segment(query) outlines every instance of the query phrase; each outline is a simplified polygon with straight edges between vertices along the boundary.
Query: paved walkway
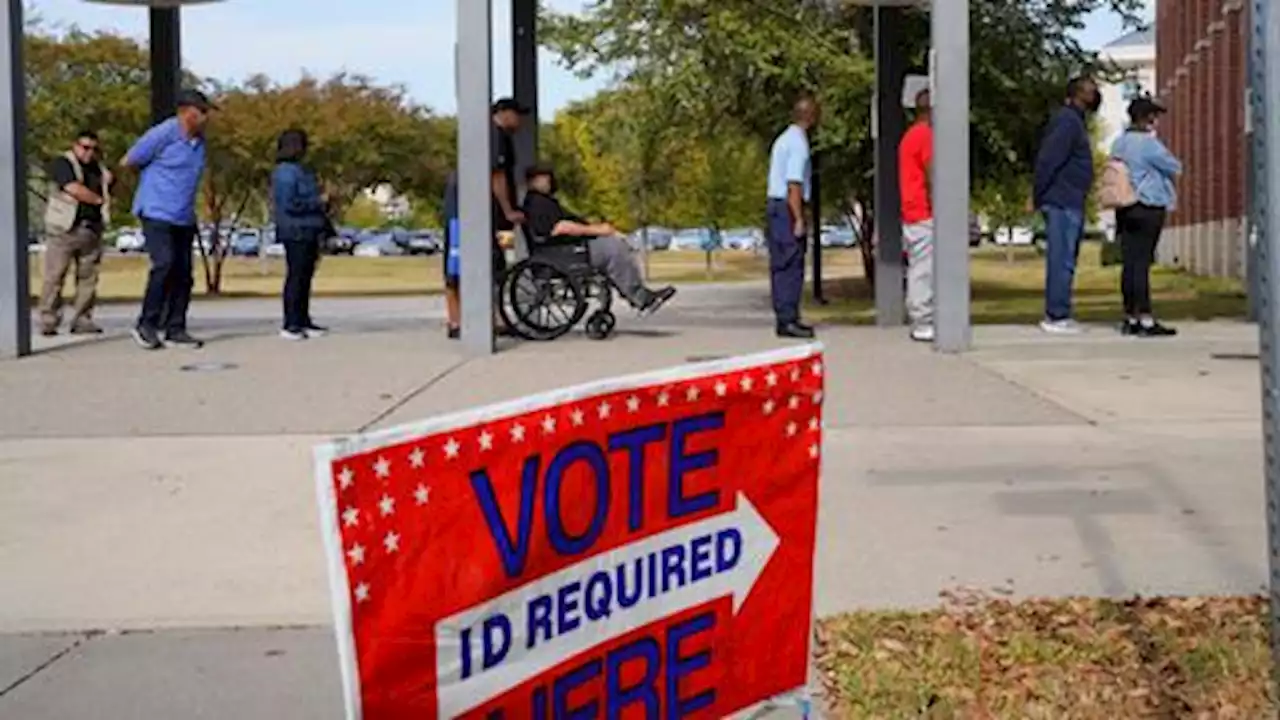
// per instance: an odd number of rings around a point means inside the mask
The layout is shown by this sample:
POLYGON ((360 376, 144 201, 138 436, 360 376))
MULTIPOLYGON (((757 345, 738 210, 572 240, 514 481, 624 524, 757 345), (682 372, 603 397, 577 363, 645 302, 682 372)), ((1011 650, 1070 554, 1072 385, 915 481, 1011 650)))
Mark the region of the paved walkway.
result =
MULTIPOLYGON (((309 466, 309 446, 325 438, 599 377, 776 346, 757 290, 728 287, 693 290, 663 317, 623 323, 624 334, 604 344, 573 337, 548 345, 522 345, 487 359, 468 360, 417 312, 431 303, 405 300, 327 302, 319 307, 338 332, 319 342, 288 345, 272 337, 274 303, 220 303, 196 308, 197 325, 216 340, 200 354, 141 353, 121 336, 128 309, 103 314, 115 336, 0 366, 0 568, 0 717, 331 717, 337 694, 324 573, 309 466)), ((1101 328, 1077 339, 1046 338, 1027 328, 978 328, 975 351, 962 357, 940 356, 893 333, 869 328, 827 328, 829 382, 818 565, 818 612, 931 605, 942 590, 959 586, 1008 589, 1017 594, 1254 593, 1266 579, 1255 329, 1238 323, 1185 326, 1183 336, 1167 342, 1128 342, 1101 328)))

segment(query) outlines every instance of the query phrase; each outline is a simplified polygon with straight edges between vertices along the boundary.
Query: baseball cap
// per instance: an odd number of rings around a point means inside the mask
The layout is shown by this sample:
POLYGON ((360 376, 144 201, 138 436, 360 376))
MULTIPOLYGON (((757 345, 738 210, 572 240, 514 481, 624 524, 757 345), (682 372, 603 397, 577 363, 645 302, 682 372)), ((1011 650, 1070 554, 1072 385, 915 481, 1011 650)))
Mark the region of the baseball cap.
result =
POLYGON ((530 167, 526 170, 526 179, 531 180, 537 177, 550 176, 554 177, 554 170, 548 164, 537 164, 530 167))
POLYGON ((492 105, 492 112, 495 113, 506 111, 513 111, 522 116, 528 115, 532 112, 528 107, 513 98, 506 97, 498 100, 492 105))
POLYGON ((1168 111, 1166 107, 1154 99, 1148 96, 1142 96, 1134 99, 1129 105, 1127 112, 1131 119, 1147 118, 1163 114, 1168 111))
POLYGON ((187 89, 179 92, 176 104, 177 108, 188 107, 194 107, 204 112, 218 109, 203 92, 192 89, 187 89))

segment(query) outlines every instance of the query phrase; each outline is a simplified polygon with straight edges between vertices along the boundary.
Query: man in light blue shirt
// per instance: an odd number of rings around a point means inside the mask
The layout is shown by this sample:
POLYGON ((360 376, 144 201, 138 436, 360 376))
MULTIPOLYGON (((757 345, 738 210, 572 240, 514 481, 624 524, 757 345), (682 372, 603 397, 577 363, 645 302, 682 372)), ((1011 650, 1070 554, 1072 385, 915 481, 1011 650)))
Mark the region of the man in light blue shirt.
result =
POLYGON ((138 345, 151 351, 163 347, 199 348, 204 344, 187 333, 186 323, 193 283, 192 247, 197 231, 196 198, 205 163, 204 133, 210 112, 215 108, 203 93, 189 90, 180 93, 176 115, 154 126, 135 143, 122 162, 123 167, 141 169, 141 177, 134 199, 133 212, 140 219, 151 264, 139 319, 132 334, 138 345))
POLYGON ((816 125, 819 115, 817 103, 812 97, 804 96, 797 101, 793 109, 793 123, 776 138, 771 150, 767 195, 767 240, 770 256, 771 291, 776 323, 778 337, 808 339, 815 337, 814 329, 800 321, 800 304, 803 287, 807 232, 805 227, 804 208, 810 198, 812 166, 808 133, 816 125))

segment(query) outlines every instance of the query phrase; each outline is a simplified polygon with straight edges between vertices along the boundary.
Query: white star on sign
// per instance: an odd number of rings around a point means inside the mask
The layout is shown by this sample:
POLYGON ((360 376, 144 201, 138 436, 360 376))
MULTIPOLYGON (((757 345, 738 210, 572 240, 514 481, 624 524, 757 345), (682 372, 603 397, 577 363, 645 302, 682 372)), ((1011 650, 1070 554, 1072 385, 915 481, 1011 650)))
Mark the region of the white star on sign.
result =
POLYGON ((518 423, 511 427, 510 433, 512 441, 518 443, 523 442, 525 438, 525 427, 521 424, 518 423))
POLYGON ((395 501, 392 497, 384 494, 379 503, 380 512, 383 517, 394 514, 395 501))
POLYGON ((789 398, 788 405, 791 410, 797 410, 800 404, 800 400, 799 396, 793 395, 789 398))
POLYGON ((542 422, 542 428, 545 434, 549 435, 554 433, 556 429, 556 419, 551 415, 547 413, 542 422))
POLYGON ((409 457, 412 469, 413 468, 419 469, 425 467, 425 454, 421 448, 414 448, 409 457))
POLYGON ((389 477, 390 473, 390 462, 385 457, 379 456, 374 465, 376 476, 384 479, 389 477))
POLYGON ((358 525, 360 512, 357 508, 349 507, 343 511, 342 516, 344 526, 351 527, 358 525))
POLYGON ((354 474, 350 467, 343 467, 339 474, 339 482, 341 489, 348 489, 354 485, 354 474))
POLYGON ((727 385, 722 381, 717 382, 714 388, 716 395, 720 397, 724 397, 727 393, 727 385))
POLYGON ((384 538, 383 543, 385 548, 388 553, 396 553, 399 549, 400 536, 393 531, 390 531, 384 538))
POLYGON ((747 392, 751 390, 753 386, 753 380, 748 376, 743 376, 740 385, 741 389, 745 392, 747 392))
POLYGON ((788 437, 793 437, 797 434, 798 430, 798 426, 794 421, 789 423, 786 428, 786 432, 788 437))
POLYGON ((821 404, 824 396, 822 391, 818 391, 814 393, 812 400, 816 404, 821 404))
POLYGON ((370 588, 366 583, 361 583, 356 586, 354 593, 358 603, 363 603, 369 600, 370 588))
POLYGON ((773 387, 777 385, 778 377, 776 373, 771 371, 766 377, 766 382, 769 387, 773 387))
POLYGON ((481 432, 478 438, 479 446, 482 451, 487 451, 492 449, 493 445, 493 435, 488 431, 486 430, 481 432))
POLYGON ((820 422, 818 418, 814 416, 809 422, 809 431, 817 431, 820 426, 820 422))
POLYGON ((823 364, 819 361, 814 361, 811 366, 811 370, 813 375, 818 376, 822 375, 823 371, 823 364))
POLYGON ((414 491, 415 502, 420 506, 425 505, 429 502, 430 488, 422 484, 420 484, 414 491))
POLYGON ((657 405, 660 407, 667 407, 669 404, 670 396, 666 391, 662 391, 657 397, 657 405))
POLYGON ((814 459, 818 458, 819 454, 819 446, 816 444, 812 444, 809 449, 810 458, 814 459))
POLYGON ((627 409, 631 413, 639 412, 641 401, 637 396, 633 395, 626 400, 627 409))
POLYGON ((359 565, 363 563, 365 558, 365 549, 361 544, 356 544, 348 550, 347 555, 353 565, 359 565))
POLYGON ((575 408, 571 413, 571 420, 574 426, 582 426, 585 421, 584 413, 581 409, 575 408))
POLYGON ((799 368, 793 368, 790 374, 790 380, 793 382, 797 382, 800 377, 800 372, 799 368))
POLYGON ((775 408, 775 404, 773 400, 767 400, 763 405, 763 410, 764 414, 768 415, 772 414, 775 408))
POLYGON ((607 402, 602 402, 598 408, 598 414, 600 419, 604 419, 608 418, 611 412, 611 405, 607 402))
POLYGON ((459 457, 460 447, 460 443, 454 438, 451 436, 443 447, 447 459, 455 459, 459 457))
POLYGON ((698 400, 700 396, 700 390, 695 386, 690 386, 687 391, 686 396, 687 400, 691 402, 698 400))

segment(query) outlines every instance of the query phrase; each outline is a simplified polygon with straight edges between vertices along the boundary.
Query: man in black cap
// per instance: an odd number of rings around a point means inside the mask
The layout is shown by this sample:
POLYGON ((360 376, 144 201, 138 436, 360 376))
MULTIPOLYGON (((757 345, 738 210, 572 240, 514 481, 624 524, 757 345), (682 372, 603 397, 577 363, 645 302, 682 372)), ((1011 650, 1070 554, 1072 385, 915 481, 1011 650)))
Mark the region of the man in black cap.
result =
POLYGON ((216 108, 202 92, 187 89, 179 94, 176 115, 149 129, 128 152, 121 167, 140 169, 141 177, 134 199, 133 212, 141 221, 146 247, 151 263, 139 319, 133 331, 133 336, 138 345, 151 351, 162 348, 199 348, 204 344, 188 334, 186 322, 193 283, 192 247, 197 231, 196 197, 205 165, 204 133, 210 113, 216 108))

